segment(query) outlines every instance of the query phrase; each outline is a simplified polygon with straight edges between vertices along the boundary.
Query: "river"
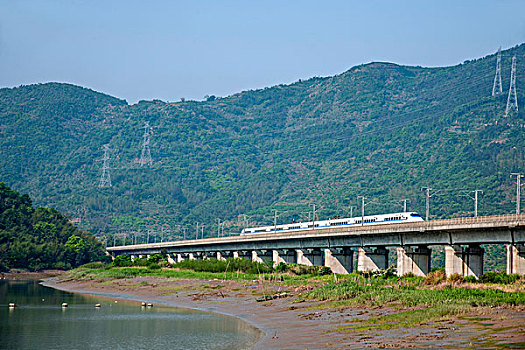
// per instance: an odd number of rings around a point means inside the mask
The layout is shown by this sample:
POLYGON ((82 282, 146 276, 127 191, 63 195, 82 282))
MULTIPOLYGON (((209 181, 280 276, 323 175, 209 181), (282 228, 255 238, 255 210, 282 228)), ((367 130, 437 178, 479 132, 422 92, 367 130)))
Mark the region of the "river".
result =
POLYGON ((0 280, 0 349, 149 349, 250 349, 260 336, 260 332, 249 324, 235 318, 210 313, 157 305, 151 307, 141 307, 139 301, 115 301, 107 298, 90 296, 65 292, 42 286, 34 281, 14 281, 0 280), (10 302, 18 304, 16 308, 7 307, 10 302), (68 303, 68 308, 61 307, 62 303, 68 303), (95 304, 101 304, 101 308, 96 308, 95 304))

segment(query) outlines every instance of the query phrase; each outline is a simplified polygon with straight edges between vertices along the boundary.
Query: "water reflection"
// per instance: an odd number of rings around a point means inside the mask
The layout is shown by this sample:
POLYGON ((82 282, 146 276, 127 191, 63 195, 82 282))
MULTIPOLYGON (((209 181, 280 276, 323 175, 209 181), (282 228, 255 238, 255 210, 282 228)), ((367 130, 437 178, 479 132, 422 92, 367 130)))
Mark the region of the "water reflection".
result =
POLYGON ((239 320, 214 314, 167 307, 141 308, 137 302, 115 302, 102 299, 64 292, 41 286, 37 282, 0 281, 0 349, 151 349, 159 347, 174 349, 237 349, 250 348, 260 334, 249 325, 239 320), (19 305, 15 310, 8 307, 8 302, 15 302, 19 305), (68 303, 67 309, 60 306, 63 302, 68 303), (94 308, 97 303, 101 304, 101 308, 94 308))

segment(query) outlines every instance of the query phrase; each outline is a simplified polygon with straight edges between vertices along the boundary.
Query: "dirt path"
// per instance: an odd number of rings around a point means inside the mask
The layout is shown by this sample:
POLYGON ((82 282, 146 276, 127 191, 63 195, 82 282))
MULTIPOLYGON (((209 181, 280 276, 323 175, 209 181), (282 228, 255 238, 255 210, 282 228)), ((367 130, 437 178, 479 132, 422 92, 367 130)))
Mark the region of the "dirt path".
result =
POLYGON ((341 330, 345 326, 358 324, 372 316, 396 312, 388 308, 380 308, 367 310, 351 308, 333 308, 322 302, 301 301, 298 297, 300 290, 289 290, 290 296, 257 303, 256 298, 263 294, 271 294, 283 292, 284 286, 266 284, 262 285, 257 281, 247 282, 211 280, 180 280, 157 277, 137 277, 139 278, 99 281, 72 280, 66 281, 47 281, 45 284, 62 290, 160 303, 174 306, 204 310, 237 317, 253 325, 263 331, 264 335, 256 345, 254 349, 340 349, 389 348, 523 348, 525 344, 525 308, 509 310, 500 308, 473 308, 469 314, 442 322, 432 322, 413 328, 396 327, 386 330, 377 331, 365 326, 353 331, 341 330))

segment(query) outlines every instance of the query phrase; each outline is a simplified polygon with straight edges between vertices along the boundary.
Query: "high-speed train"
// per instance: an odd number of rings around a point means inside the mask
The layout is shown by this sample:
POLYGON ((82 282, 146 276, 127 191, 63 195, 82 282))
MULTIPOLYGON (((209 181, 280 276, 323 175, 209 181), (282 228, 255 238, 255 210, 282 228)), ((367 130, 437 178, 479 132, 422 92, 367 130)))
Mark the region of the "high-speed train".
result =
POLYGON ((395 213, 369 216, 346 218, 337 218, 312 222, 312 221, 297 223, 293 223, 281 225, 277 225, 249 228, 242 229, 241 235, 275 232, 282 232, 298 230, 304 230, 317 228, 338 227, 348 227, 366 225, 372 225, 389 224, 411 222, 418 222, 423 220, 419 214, 415 212, 403 212, 399 213, 395 213))

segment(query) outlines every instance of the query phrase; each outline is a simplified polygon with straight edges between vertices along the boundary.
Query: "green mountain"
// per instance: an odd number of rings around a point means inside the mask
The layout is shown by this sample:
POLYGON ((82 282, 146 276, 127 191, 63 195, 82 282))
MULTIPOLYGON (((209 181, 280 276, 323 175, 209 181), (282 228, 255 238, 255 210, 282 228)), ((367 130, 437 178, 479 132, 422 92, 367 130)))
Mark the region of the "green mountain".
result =
POLYGON ((27 194, 22 195, 0 182, 0 273, 10 268, 28 268, 32 270, 39 270, 45 268, 72 268, 96 259, 103 259, 105 255, 102 246, 91 233, 81 231, 70 223, 60 212, 51 208, 33 208, 31 200, 27 194))
POLYGON ((357 66, 337 76, 302 80, 295 83, 239 93, 225 98, 210 97, 205 101, 185 101, 170 103, 155 100, 129 105, 125 101, 73 85, 53 83, 0 89, 0 179, 19 191, 29 193, 37 204, 54 207, 82 220, 81 227, 102 235, 117 234, 119 240, 127 233, 135 232, 136 240, 171 238, 176 236, 195 237, 198 223, 204 226, 204 236, 217 235, 219 217, 223 223, 225 232, 239 232, 243 224, 253 225, 273 223, 273 208, 278 211, 278 223, 308 219, 312 203, 316 204, 318 217, 323 218, 360 212, 357 196, 366 196, 367 214, 402 211, 402 199, 408 199, 408 209, 425 214, 425 195, 421 187, 431 187, 430 212, 432 219, 473 215, 474 204, 469 191, 482 190, 479 203, 479 215, 513 213, 515 206, 515 184, 509 173, 525 171, 525 107, 504 117, 510 78, 511 57, 516 54, 518 103, 525 101, 523 86, 525 82, 525 43, 502 52, 503 94, 491 97, 496 62, 495 55, 465 62, 457 66, 436 68, 412 67, 378 62, 357 66), (150 145, 153 164, 140 166, 140 160, 145 121, 151 125, 150 145), (104 144, 110 147, 109 170, 113 187, 99 188, 104 144))

